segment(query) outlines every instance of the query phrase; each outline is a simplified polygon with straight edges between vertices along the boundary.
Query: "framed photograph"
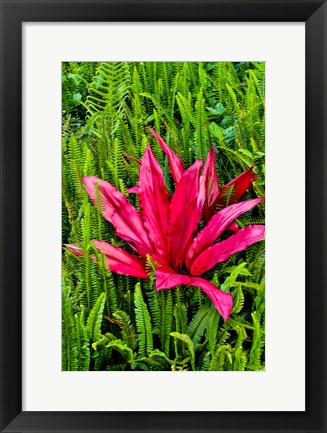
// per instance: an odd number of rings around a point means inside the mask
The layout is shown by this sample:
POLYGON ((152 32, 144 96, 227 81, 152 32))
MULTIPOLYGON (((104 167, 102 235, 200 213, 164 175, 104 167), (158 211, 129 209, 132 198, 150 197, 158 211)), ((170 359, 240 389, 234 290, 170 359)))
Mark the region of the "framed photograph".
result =
POLYGON ((326 428, 326 302, 325 289, 326 151, 326 1, 157 1, 21 1, 1 1, 1 300, 1 399, 0 424, 2 432, 53 431, 164 432, 227 431, 325 432, 326 428))

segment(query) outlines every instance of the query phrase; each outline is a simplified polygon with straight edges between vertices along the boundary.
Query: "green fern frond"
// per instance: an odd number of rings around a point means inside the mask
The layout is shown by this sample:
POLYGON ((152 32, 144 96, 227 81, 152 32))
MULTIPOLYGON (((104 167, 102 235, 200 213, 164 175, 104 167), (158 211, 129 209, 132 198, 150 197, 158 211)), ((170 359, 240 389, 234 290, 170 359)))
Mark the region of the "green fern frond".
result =
POLYGON ((137 283, 135 287, 135 293, 134 297, 135 307, 135 311, 136 323, 139 340, 138 342, 139 346, 139 355, 145 357, 153 351, 153 347, 152 328, 150 315, 148 311, 146 303, 144 301, 141 288, 140 283, 137 283))
POLYGON ((241 285, 232 291, 233 299, 233 304, 232 313, 238 314, 237 313, 241 312, 242 309, 244 305, 245 299, 242 289, 241 285))
MULTIPOLYGON (((175 328, 178 333, 185 334, 187 331, 187 320, 188 322, 187 313, 187 305, 179 300, 178 299, 177 303, 174 308, 175 328)), ((175 348, 176 352, 181 354, 184 355, 185 351, 183 345, 179 343, 175 344, 175 348)))
POLYGON ((247 361, 247 357, 243 349, 242 345, 244 340, 247 336, 246 332, 241 327, 237 327, 236 330, 238 335, 237 338, 234 351, 233 368, 234 371, 244 371, 246 368, 247 361))
POLYGON ((167 291, 161 290, 157 295, 159 296, 159 300, 161 316, 159 332, 159 336, 162 348, 167 357, 169 357, 170 351, 170 334, 172 330, 173 320, 173 306, 172 295, 171 291, 167 291))
POLYGON ((63 297, 62 304, 62 371, 74 371, 78 370, 79 365, 78 360, 78 350, 77 337, 75 331, 74 315, 71 308, 69 299, 63 297))
POLYGON ((145 268, 148 273, 154 273, 155 271, 161 267, 161 265, 148 254, 147 253, 146 258, 145 268))
POLYGON ((187 329, 187 334, 192 340, 195 345, 199 343, 206 330, 208 316, 209 310, 209 305, 203 305, 197 312, 194 316, 187 329))
POLYGON ((261 359, 263 343, 262 340, 262 334, 263 334, 258 316, 256 312, 254 312, 250 315, 252 316, 254 332, 253 330, 253 338, 252 345, 249 358, 249 368, 255 370, 260 370, 262 365, 261 359))
POLYGON ((226 292, 231 290, 230 289, 233 287, 235 287, 235 284, 238 277, 243 271, 248 263, 244 262, 239 265, 231 268, 230 276, 226 278, 226 279, 222 285, 221 284, 221 289, 226 292))
POLYGON ((76 337, 78 349, 78 371, 88 371, 90 364, 90 353, 89 340, 88 336, 84 322, 84 310, 82 307, 80 315, 75 314, 74 318, 75 322, 75 327, 76 337))
POLYGON ((131 322, 131 320, 129 316, 126 312, 119 310, 118 310, 112 315, 120 322, 121 326, 122 338, 124 343, 133 350, 137 349, 138 339, 137 334, 134 326, 131 322))
POLYGON ((226 358, 227 354, 230 354, 231 349, 230 345, 226 344, 226 345, 219 346, 215 352, 211 360, 209 368, 209 371, 224 371, 225 367, 226 358))
POLYGON ((141 368, 142 370, 144 369, 154 371, 161 371, 170 370, 171 366, 173 363, 164 353, 157 349, 156 349, 147 357, 141 358, 137 360, 134 362, 136 366, 141 368), (146 368, 143 368, 145 364, 146 368))
POLYGON ((122 341, 118 339, 109 342, 106 346, 106 348, 110 348, 115 350, 120 353, 126 362, 131 363, 132 363, 134 358, 132 349, 128 346, 122 341))
POLYGON ((205 107, 206 105, 203 93, 202 87, 198 93, 195 105, 195 114, 194 112, 193 122, 195 130, 195 141, 196 157, 201 159, 204 161, 210 150, 209 133, 208 129, 208 125, 205 107))
POLYGON ((216 309, 214 305, 211 305, 209 309, 207 321, 206 332, 206 338, 208 341, 208 346, 211 354, 213 353, 217 343, 217 337, 219 321, 221 316, 220 315, 216 309))
POLYGON ((195 370, 195 349, 193 341, 191 340, 189 336, 185 334, 181 334, 178 332, 172 332, 170 335, 176 340, 178 340, 185 344, 186 344, 188 350, 191 356, 191 362, 192 370, 195 370))
POLYGON ((88 317, 86 327, 87 333, 89 337, 92 342, 97 341, 101 338, 101 326, 103 318, 103 314, 105 303, 105 293, 102 293, 99 297, 93 308, 92 308, 88 317))

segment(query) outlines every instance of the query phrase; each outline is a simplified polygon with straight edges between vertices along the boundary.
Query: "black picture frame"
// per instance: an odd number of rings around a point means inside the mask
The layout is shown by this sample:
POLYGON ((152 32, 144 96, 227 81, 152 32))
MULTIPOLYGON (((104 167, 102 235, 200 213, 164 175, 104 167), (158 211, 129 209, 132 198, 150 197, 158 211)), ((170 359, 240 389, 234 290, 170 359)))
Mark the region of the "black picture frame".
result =
MULTIPOLYGON (((123 0, 117 1, 65 0, 1 0, 1 169, 0 173, 1 185, 0 237, 1 241, 0 270, 1 281, 0 388, 0 432, 171 432, 326 432, 327 385, 326 292, 326 140, 326 114, 327 6, 325 0, 197 0, 155 1, 123 0), (220 412, 22 412, 22 253, 22 85, 22 22, 65 22, 69 21, 95 22, 114 21, 156 21, 287 22, 305 22, 306 78, 305 96, 306 100, 306 234, 306 335, 302 337, 306 345, 306 412, 255 412, 220 412)), ((287 191, 297 187, 295 182, 287 191)))

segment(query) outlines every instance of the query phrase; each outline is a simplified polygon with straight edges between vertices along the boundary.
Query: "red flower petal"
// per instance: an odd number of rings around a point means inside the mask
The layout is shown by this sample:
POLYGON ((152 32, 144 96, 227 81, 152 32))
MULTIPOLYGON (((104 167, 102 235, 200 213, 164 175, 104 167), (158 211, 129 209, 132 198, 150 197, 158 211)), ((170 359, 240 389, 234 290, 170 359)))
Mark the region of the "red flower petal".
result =
POLYGON ((162 266, 168 266, 168 263, 166 258, 161 255, 156 251, 146 246, 142 243, 138 243, 138 242, 130 238, 130 237, 119 232, 116 232, 116 236, 117 236, 124 240, 133 248, 144 258, 148 255, 162 266))
POLYGON ((201 183, 199 180, 199 174, 202 163, 199 159, 185 172, 177 185, 170 204, 169 223, 168 235, 169 255, 171 266, 177 270, 178 266, 183 262, 186 254, 187 248, 199 224, 202 210, 205 198, 205 177, 201 175, 201 183))
POLYGON ((161 147, 163 151, 166 155, 167 156, 170 169, 172 176, 176 183, 178 183, 184 172, 183 164, 181 159, 178 156, 164 141, 151 127, 150 130, 153 135, 154 135, 161 147))
POLYGON ((127 193, 129 194, 133 193, 138 194, 139 192, 139 187, 137 186, 133 186, 135 187, 132 187, 128 189, 127 188, 127 193))
POLYGON ((231 232, 236 233, 239 229, 238 225, 234 222, 232 223, 228 226, 226 230, 231 232))
POLYGON ((215 208, 216 200, 219 194, 219 188, 218 181, 215 164, 215 152, 213 147, 207 157, 203 170, 203 175, 206 176, 206 198, 203 209, 203 214, 205 222, 207 222, 215 212, 215 208))
POLYGON ((202 278, 193 277, 191 280, 191 285, 196 286, 201 288, 212 301, 218 311, 223 317, 225 322, 228 318, 231 312, 232 308, 232 295, 228 293, 222 291, 212 283, 202 278))
MULTIPOLYGON (((105 254, 107 261, 108 268, 112 271, 120 274, 142 278, 149 279, 148 275, 145 270, 145 264, 143 260, 127 252, 120 248, 114 246, 106 242, 102 241, 95 240, 91 242, 97 247, 100 252, 105 254)), ((72 252, 79 256, 85 256, 80 244, 66 244, 65 246, 72 252)), ((97 261, 96 257, 94 253, 90 256, 90 260, 97 261)))
POLYGON ((119 274, 141 278, 148 279, 148 275, 145 270, 144 262, 145 261, 131 254, 120 248, 114 246, 104 241, 95 240, 91 242, 97 247, 100 252, 104 253, 107 259, 108 266, 110 270, 119 274))
POLYGON ((65 244, 66 247, 72 252, 78 256, 82 256, 84 255, 83 253, 82 246, 79 244, 65 244))
POLYGON ((133 160, 139 164, 141 164, 141 161, 133 156, 128 154, 125 154, 126 158, 127 156, 128 158, 133 160))
POLYGON ((238 217, 251 209, 263 200, 263 198, 256 199, 245 201, 231 205, 223 209, 211 218, 207 225, 200 231, 191 244, 186 255, 186 265, 189 269, 193 262, 202 252, 213 244, 226 229, 230 227, 231 223, 238 217))
POLYGON ((225 201, 228 196, 229 203, 227 204, 232 204, 239 200, 245 192, 247 190, 251 188, 253 180, 255 180, 256 176, 253 171, 254 164, 246 171, 242 173, 223 187, 221 189, 220 194, 217 200, 217 205, 226 205, 225 201), (232 195, 228 194, 228 190, 233 187, 231 194, 232 195))
POLYGON ((83 181, 87 192, 95 206, 99 205, 101 210, 101 215, 106 219, 111 222, 114 227, 117 231, 127 235, 132 239, 147 246, 150 245, 147 234, 140 215, 137 211, 117 189, 107 182, 92 176, 89 177, 84 177, 83 181), (98 184, 98 194, 101 203, 97 203, 97 192, 96 185, 98 184))
POLYGON ((191 281, 191 278, 189 276, 163 271, 159 269, 155 271, 156 281, 156 288, 157 290, 166 289, 172 288, 182 284, 188 285, 191 281))
POLYGON ((191 275, 201 275, 218 263, 228 259, 231 255, 243 250, 254 243, 264 238, 265 226, 261 225, 251 225, 242 229, 241 229, 235 234, 224 240, 204 250, 194 261, 190 271, 191 275))
POLYGON ((166 237, 169 207, 168 193, 164 183, 164 180, 161 168, 150 147, 148 146, 142 159, 139 178, 139 192, 140 206, 142 210, 142 218, 150 240, 154 248, 160 255, 164 256, 167 250, 166 237))
POLYGON ((200 287, 210 298, 219 312, 223 317, 225 321, 226 321, 230 314, 232 307, 232 295, 224 292, 217 288, 215 285, 204 279, 195 277, 190 277, 186 275, 178 274, 164 271, 160 270, 155 270, 156 280, 156 286, 157 290, 165 289, 169 289, 175 287, 179 285, 190 285, 200 287))

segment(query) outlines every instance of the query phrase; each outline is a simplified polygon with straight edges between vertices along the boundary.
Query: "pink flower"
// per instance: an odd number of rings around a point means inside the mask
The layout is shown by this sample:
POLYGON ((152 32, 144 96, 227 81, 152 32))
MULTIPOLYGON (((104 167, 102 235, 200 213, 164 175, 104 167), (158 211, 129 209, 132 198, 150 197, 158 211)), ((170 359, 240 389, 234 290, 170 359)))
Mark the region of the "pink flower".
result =
MULTIPOLYGON (((198 160, 185 171, 181 160, 155 131, 151 130, 167 156, 171 173, 176 185, 174 193, 171 197, 166 188, 161 168, 149 145, 141 160, 138 186, 130 189, 128 193, 138 193, 141 210, 140 214, 117 189, 107 182, 92 176, 83 179, 86 190, 94 204, 100 206, 102 216, 112 224, 116 231, 116 235, 128 243, 138 255, 132 254, 103 241, 92 241, 98 250, 106 256, 109 269, 114 272, 140 278, 148 278, 145 266, 147 254, 160 266, 155 272, 157 290, 173 288, 178 285, 187 285, 199 287, 208 295, 226 322, 232 309, 232 295, 224 292, 207 280, 199 277, 220 262, 224 261, 234 254, 245 249, 252 244, 264 238, 264 225, 251 225, 239 230, 234 222, 236 218, 256 206, 263 198, 244 201, 236 203, 246 190, 251 187, 254 176, 251 168, 220 189, 215 168, 215 160, 214 149, 211 150, 202 170, 202 161, 198 160), (237 232, 226 239, 217 243, 219 237, 226 229, 237 232), (229 188, 233 188, 229 194, 229 205, 224 207, 224 192, 229 188), (206 225, 199 232, 199 225, 202 214, 206 225), (217 206, 223 208, 216 213, 217 206)), ((83 255, 77 245, 68 245, 69 250, 79 255, 83 255)))

